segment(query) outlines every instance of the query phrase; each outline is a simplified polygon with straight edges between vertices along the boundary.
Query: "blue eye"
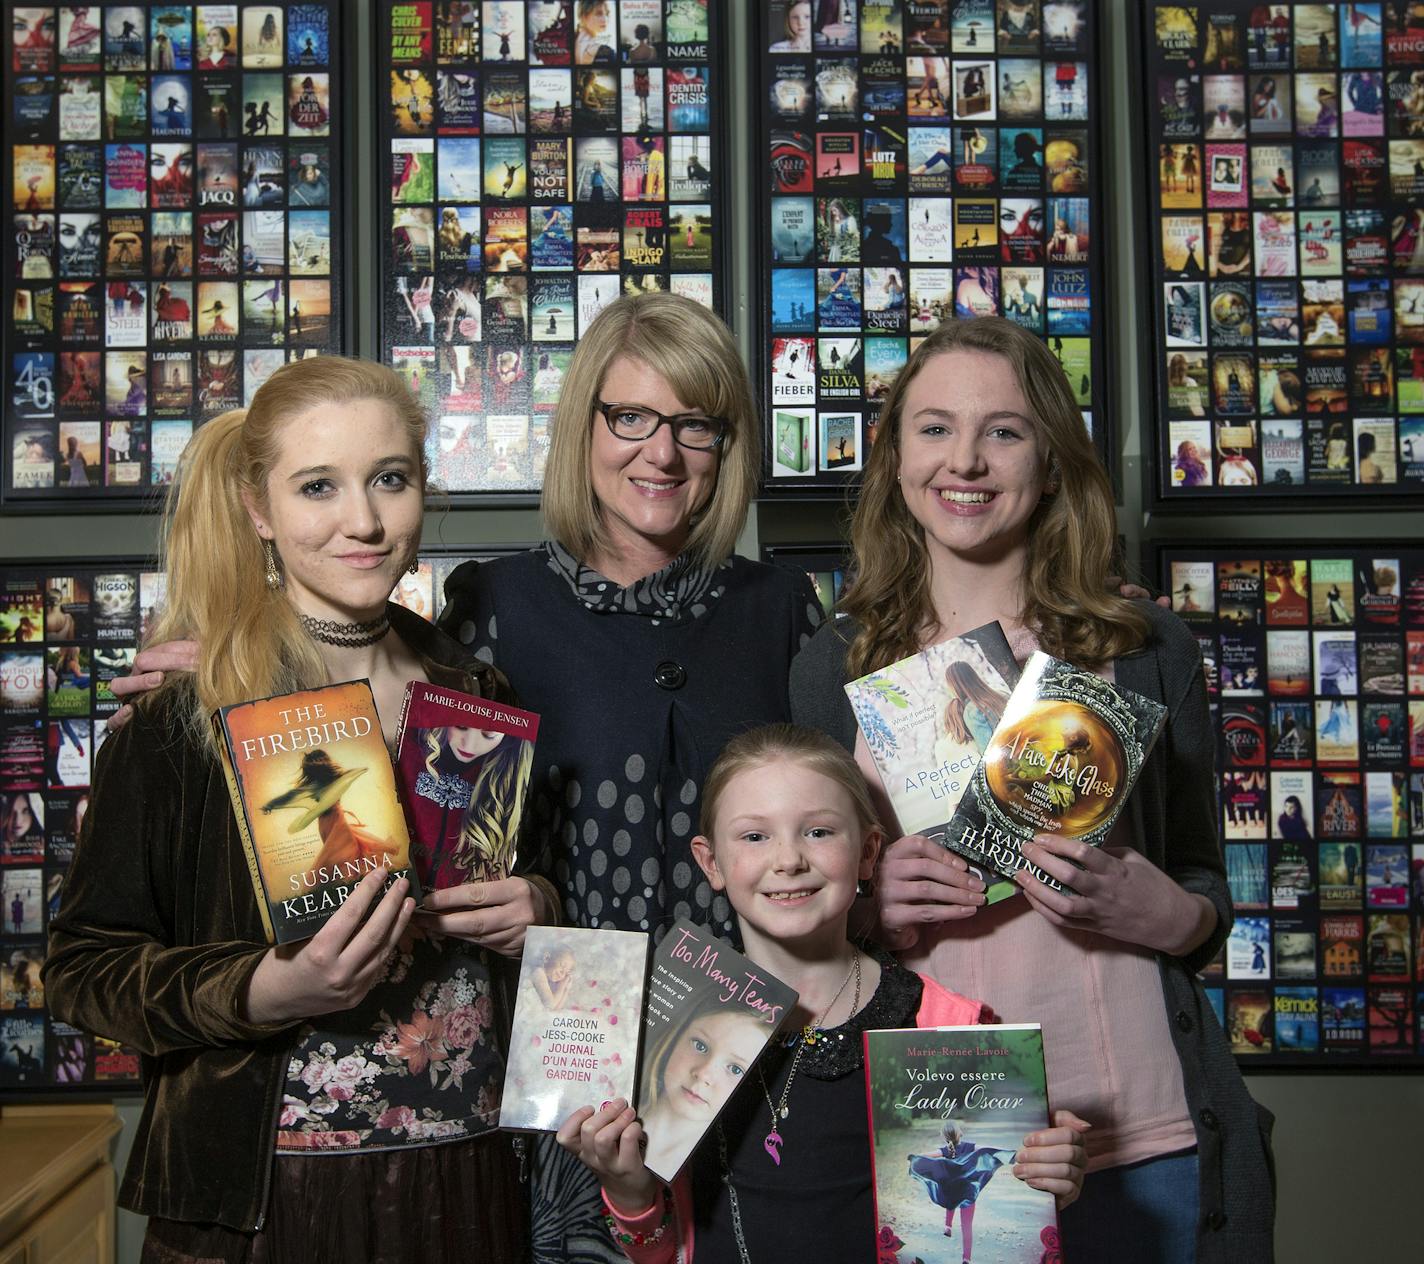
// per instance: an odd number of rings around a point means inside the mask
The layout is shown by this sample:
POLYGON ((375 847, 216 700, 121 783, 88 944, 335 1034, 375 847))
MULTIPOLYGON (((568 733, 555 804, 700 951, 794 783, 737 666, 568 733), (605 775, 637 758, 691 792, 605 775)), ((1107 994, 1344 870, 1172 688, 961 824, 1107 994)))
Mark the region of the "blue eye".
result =
POLYGON ((330 479, 317 479, 302 485, 300 489, 302 495, 315 498, 327 495, 334 489, 330 479))
POLYGON ((700 1037, 692 1036, 690 1042, 695 1052, 700 1055, 705 1055, 709 1050, 709 1046, 700 1037))

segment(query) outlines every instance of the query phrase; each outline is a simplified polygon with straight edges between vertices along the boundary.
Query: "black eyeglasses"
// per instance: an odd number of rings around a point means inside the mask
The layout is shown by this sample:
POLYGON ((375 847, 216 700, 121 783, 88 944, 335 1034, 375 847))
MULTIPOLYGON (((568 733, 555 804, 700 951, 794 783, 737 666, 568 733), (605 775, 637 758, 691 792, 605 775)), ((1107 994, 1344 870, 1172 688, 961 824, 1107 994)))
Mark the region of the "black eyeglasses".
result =
POLYGON ((609 430, 615 437, 628 441, 640 441, 652 437, 663 424, 669 425, 676 444, 692 450, 710 450, 719 447, 725 438, 727 423, 722 419, 686 414, 664 415, 647 407, 595 401, 595 408, 603 415, 609 430))

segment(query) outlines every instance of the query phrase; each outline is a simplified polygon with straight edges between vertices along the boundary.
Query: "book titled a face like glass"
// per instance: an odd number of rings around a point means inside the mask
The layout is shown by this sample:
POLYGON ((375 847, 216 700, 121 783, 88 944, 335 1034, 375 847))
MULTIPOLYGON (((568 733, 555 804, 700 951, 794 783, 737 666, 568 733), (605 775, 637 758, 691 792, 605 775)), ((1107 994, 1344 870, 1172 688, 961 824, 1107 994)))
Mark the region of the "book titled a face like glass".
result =
MULTIPOLYGON (((1123 809, 1166 718, 1165 706, 1118 686, 1091 671, 1036 651, 1029 659, 944 834, 945 846, 1010 881, 1020 869, 1057 890, 1064 885, 1026 861, 1021 848, 1037 834, 1052 834, 1098 846, 1106 840, 1123 809)), ((999 898, 991 888, 988 902, 999 898)))

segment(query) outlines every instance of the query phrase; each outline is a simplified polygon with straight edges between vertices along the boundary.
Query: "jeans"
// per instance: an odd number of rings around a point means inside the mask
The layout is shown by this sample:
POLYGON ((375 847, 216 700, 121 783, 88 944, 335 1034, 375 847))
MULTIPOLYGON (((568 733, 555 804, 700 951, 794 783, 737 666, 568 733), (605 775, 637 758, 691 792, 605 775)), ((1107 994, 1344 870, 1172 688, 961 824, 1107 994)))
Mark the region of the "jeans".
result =
POLYGON ((1081 1196, 1059 1215, 1065 1264, 1194 1264, 1199 1200, 1197 1154, 1192 1150, 1090 1173, 1085 1179, 1081 1196))

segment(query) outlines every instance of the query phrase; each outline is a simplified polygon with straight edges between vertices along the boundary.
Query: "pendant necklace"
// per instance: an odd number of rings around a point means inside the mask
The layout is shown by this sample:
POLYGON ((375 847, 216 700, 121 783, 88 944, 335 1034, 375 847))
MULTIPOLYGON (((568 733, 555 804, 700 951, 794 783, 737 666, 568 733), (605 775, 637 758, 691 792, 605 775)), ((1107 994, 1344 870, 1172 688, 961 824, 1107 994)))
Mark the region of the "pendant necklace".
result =
POLYGON ((796 1039, 797 1047, 779 1102, 774 1103, 763 1071, 758 1071, 771 1115, 771 1128, 763 1141, 764 1149, 778 1167, 781 1161, 780 1147, 785 1141, 777 1128, 789 1116, 788 1099, 803 1054, 807 1047, 818 1043, 823 1033, 822 1025, 850 983, 854 979, 853 999, 850 1015, 854 1016, 860 1007, 862 977, 861 954, 857 949, 851 967, 841 985, 819 1019, 807 1024, 796 1039))

